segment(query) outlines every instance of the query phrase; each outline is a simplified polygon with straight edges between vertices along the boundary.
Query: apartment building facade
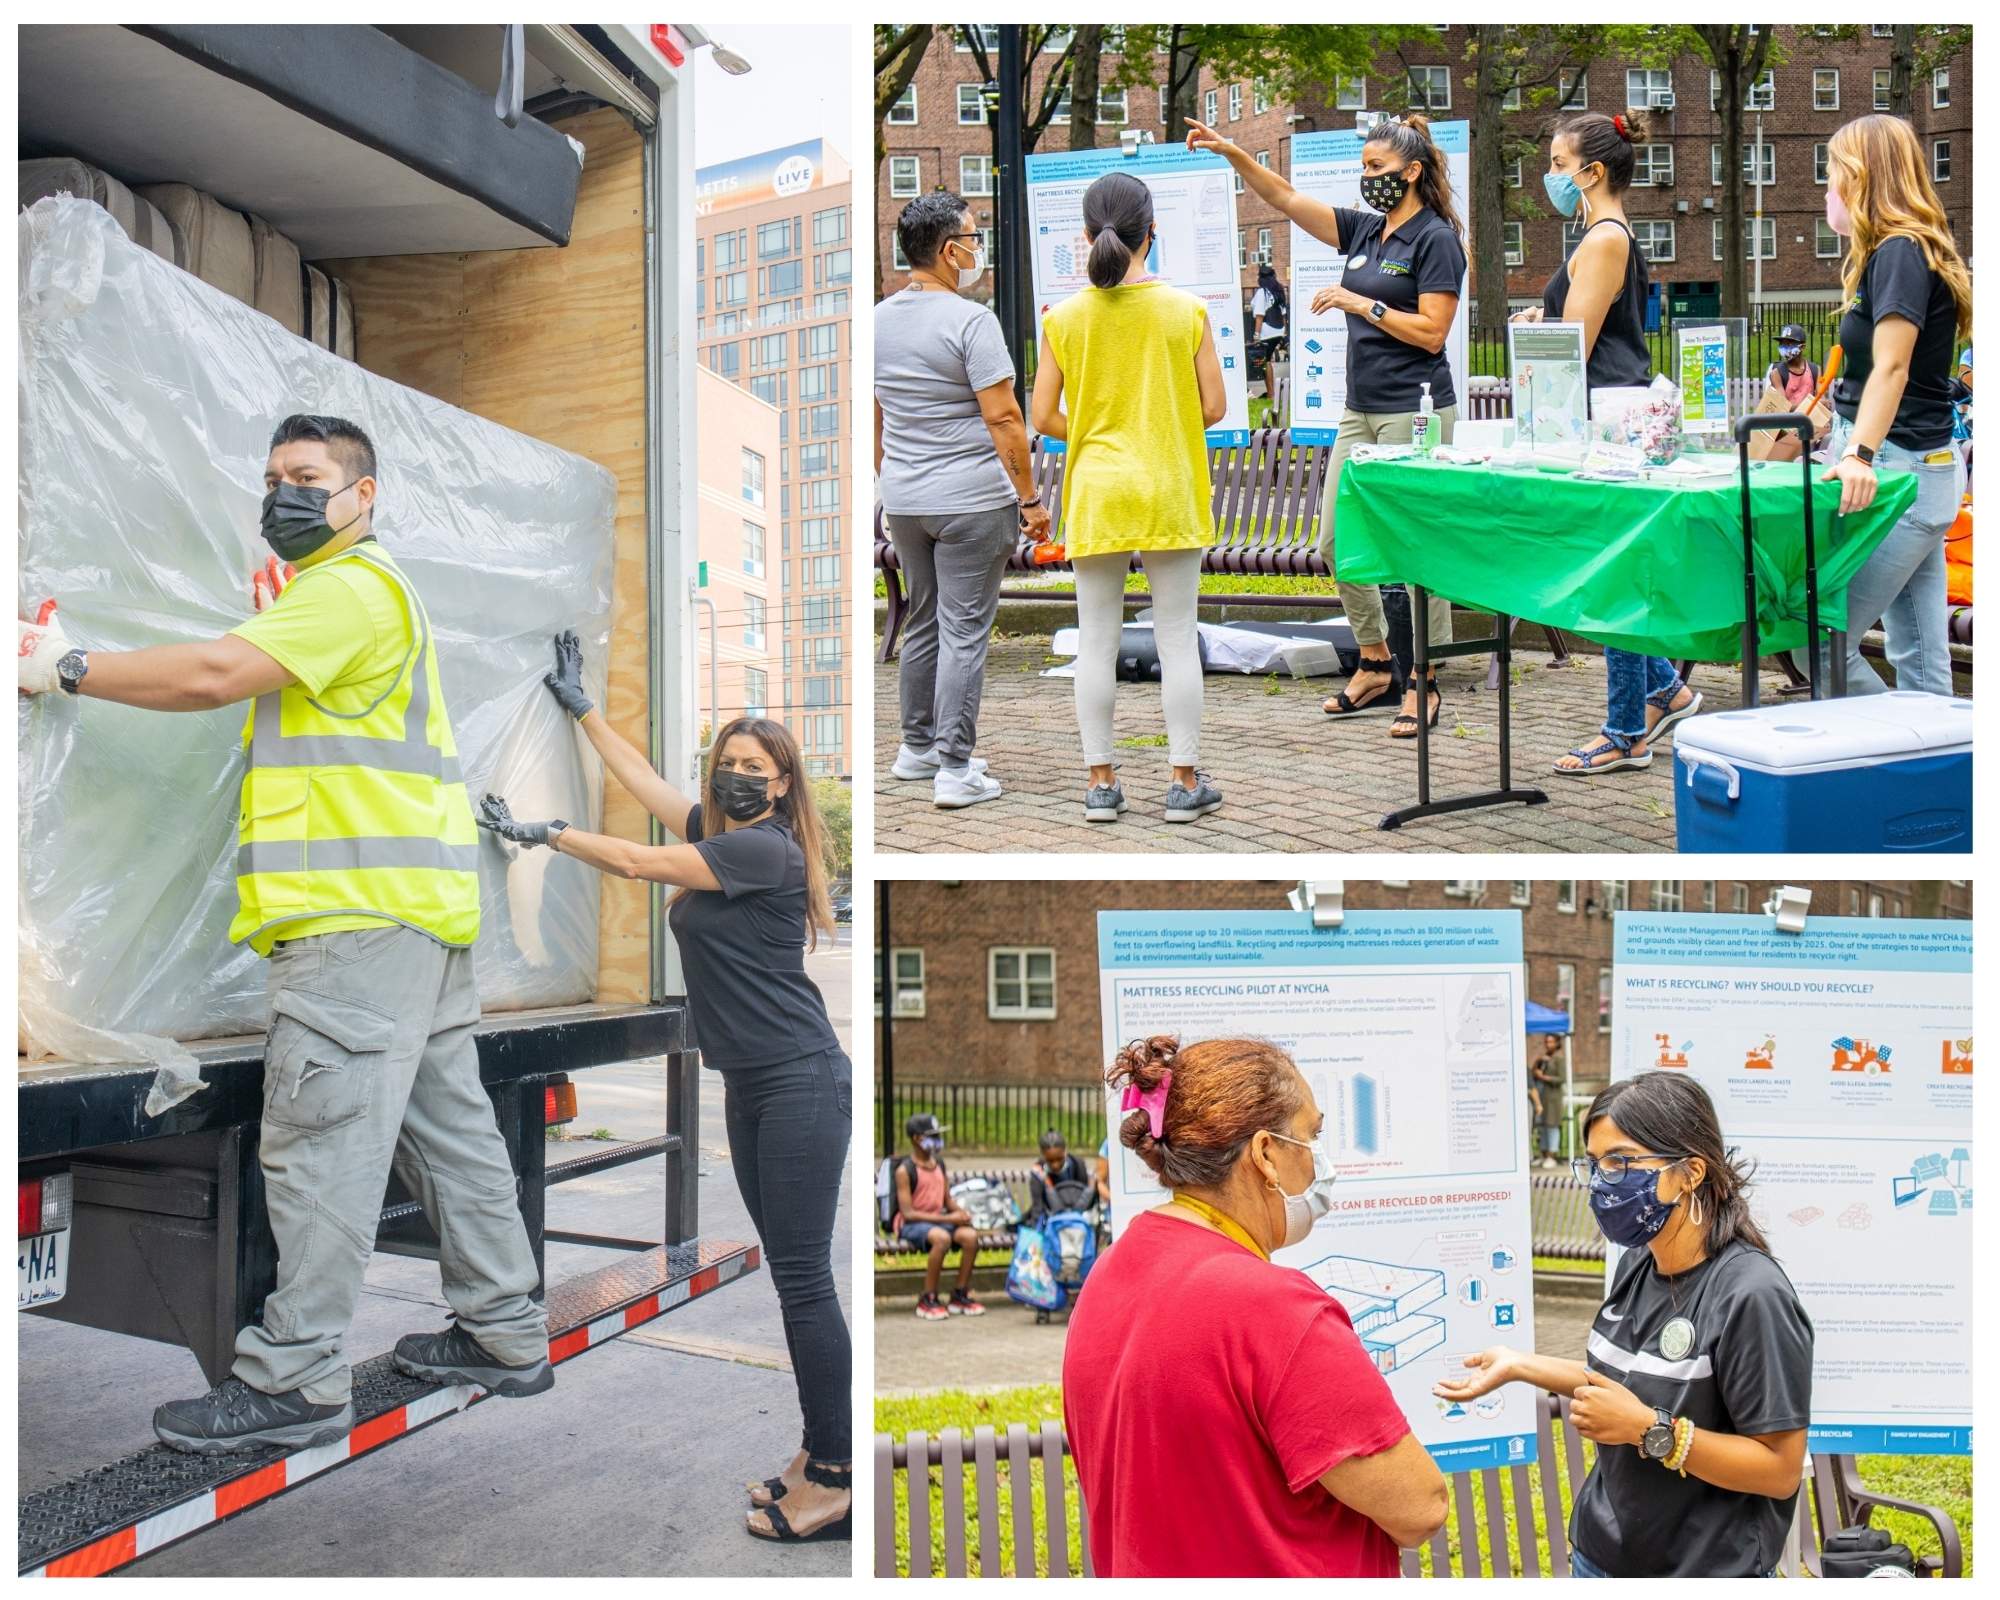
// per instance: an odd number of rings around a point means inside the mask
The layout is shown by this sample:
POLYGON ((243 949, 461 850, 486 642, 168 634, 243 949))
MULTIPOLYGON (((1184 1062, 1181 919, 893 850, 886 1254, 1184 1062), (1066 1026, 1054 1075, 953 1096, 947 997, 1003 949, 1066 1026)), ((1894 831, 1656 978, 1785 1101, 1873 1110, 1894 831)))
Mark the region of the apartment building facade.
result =
MULTIPOLYGON (((838 151, 816 139, 697 171, 696 308, 699 361, 715 378, 740 387, 776 411, 777 435, 761 484, 767 591, 761 620, 769 658, 765 710, 794 730, 811 775, 848 777, 853 727, 848 583, 856 541, 854 463, 851 458, 853 390, 851 308, 854 249, 850 168, 838 151)), ((749 640, 753 615, 725 616, 718 597, 718 626, 749 640)))
POLYGON ((773 494, 780 451, 779 408, 704 368, 696 372, 699 575, 703 594, 715 607, 715 627, 699 630, 697 703, 712 713, 711 731, 738 716, 769 716, 778 642, 771 596, 777 582, 773 554, 776 502, 773 494))

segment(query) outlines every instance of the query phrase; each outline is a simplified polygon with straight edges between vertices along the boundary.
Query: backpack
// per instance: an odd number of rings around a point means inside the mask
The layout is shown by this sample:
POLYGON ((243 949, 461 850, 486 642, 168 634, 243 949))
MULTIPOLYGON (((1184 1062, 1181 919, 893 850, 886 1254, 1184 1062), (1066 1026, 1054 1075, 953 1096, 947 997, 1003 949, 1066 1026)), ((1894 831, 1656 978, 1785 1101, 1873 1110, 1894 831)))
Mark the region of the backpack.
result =
POLYGON ((950 1198, 970 1215, 973 1227, 981 1233, 998 1232, 1012 1227, 1019 1221, 1019 1209, 1011 1194, 1004 1186, 985 1178, 975 1177, 963 1180, 949 1187, 950 1198))
MULTIPOLYGON (((908 1154, 886 1158, 879 1164, 875 1188, 879 1229, 883 1233, 893 1238, 898 1234, 895 1174, 899 1167, 908 1167, 912 1173, 911 1183, 913 1194, 915 1183, 915 1161, 908 1154)), ((950 1193, 950 1180, 948 1169, 945 1173, 947 1189, 950 1193)))
POLYGON ((1046 1220, 1042 1231, 1046 1237, 1051 1269, 1058 1283, 1080 1289, 1096 1257, 1096 1230, 1088 1220, 1074 1211, 1063 1211, 1046 1220))
POLYGON ((1052 1270, 1045 1237, 1038 1228, 1022 1228, 1018 1234, 1006 1281, 1006 1291, 1010 1299, 1044 1312, 1062 1309, 1066 1293, 1052 1270))
POLYGON ((1841 1528, 1826 1538, 1822 1548, 1822 1570, 1826 1578, 1868 1577, 1886 1569, 1915 1576, 1915 1565, 1912 1553, 1905 1544, 1892 1542, 1887 1531, 1867 1526, 1841 1528))

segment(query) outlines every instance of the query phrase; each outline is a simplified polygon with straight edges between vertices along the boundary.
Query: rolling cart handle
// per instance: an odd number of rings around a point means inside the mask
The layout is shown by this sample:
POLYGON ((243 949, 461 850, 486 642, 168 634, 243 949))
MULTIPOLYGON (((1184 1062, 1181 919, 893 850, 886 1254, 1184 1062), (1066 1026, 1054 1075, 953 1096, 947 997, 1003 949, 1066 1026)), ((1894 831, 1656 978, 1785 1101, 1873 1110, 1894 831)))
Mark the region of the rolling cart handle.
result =
POLYGON ((1813 424, 1809 416, 1795 413, 1748 414, 1737 419, 1732 430, 1738 443, 1744 556, 1745 612, 1742 643, 1742 702, 1747 708, 1758 705, 1759 636, 1757 624, 1758 598, 1754 559, 1752 505, 1749 472, 1749 438, 1758 431, 1790 431, 1799 434, 1801 445, 1804 521, 1804 546, 1808 639, 1808 671, 1811 699, 1820 699, 1818 600, 1812 493, 1812 457, 1813 424))

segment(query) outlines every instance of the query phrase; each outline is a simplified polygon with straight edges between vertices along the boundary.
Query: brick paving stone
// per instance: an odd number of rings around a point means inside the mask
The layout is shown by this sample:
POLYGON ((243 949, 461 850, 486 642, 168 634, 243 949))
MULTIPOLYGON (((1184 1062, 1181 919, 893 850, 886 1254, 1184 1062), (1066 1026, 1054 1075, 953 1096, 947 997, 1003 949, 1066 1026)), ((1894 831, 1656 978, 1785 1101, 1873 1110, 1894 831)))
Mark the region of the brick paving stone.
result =
MULTIPOLYGON (((1604 716, 1604 667, 1598 655, 1575 656, 1569 666, 1516 649, 1511 740, 1514 783, 1545 790, 1546 806, 1513 805, 1415 821, 1387 833, 1376 826, 1384 812, 1415 802, 1415 744, 1389 740, 1387 715, 1337 723, 1319 710, 1335 679, 1296 680, 1214 675, 1205 678, 1202 766, 1226 795, 1223 810, 1189 825, 1165 825, 1162 814, 1169 771, 1157 686, 1120 683, 1113 726, 1130 809, 1116 825, 1087 824, 1081 803, 1085 785, 1069 680, 1040 677, 1050 658, 1047 636, 996 636, 989 660, 978 749, 1004 787, 1002 799, 949 813, 931 806, 929 783, 903 783, 886 775, 898 744, 898 690, 895 664, 875 664, 877 846, 886 852, 1297 853, 1318 851, 1624 853, 1674 850, 1673 761, 1664 747, 1649 770, 1585 780, 1561 778, 1548 769, 1556 757, 1594 735, 1604 716)), ((1431 746, 1434 796, 1497 786, 1497 695, 1485 689, 1486 660, 1475 656, 1440 666, 1445 705, 1431 746)), ((1692 676, 1710 711, 1740 704, 1734 668, 1703 664, 1692 676)), ((1776 700, 1783 678, 1767 671, 1761 693, 1776 700)))

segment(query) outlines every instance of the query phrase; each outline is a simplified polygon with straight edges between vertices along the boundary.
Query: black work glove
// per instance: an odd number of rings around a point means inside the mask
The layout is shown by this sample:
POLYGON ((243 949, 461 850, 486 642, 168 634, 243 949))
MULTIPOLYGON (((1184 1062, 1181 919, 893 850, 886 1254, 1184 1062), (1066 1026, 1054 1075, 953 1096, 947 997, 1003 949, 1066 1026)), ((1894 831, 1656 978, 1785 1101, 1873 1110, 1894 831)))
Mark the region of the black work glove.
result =
POLYGON ((575 719, 580 720, 593 709, 593 703, 585 694, 583 684, 583 664, 579 639, 574 630, 566 630, 554 637, 555 669, 544 677, 544 683, 562 708, 575 719))
POLYGON ((524 846, 550 846, 554 836, 570 826, 566 821, 524 822, 515 819, 504 799, 489 793, 483 799, 476 819, 478 826, 516 844, 524 846))

